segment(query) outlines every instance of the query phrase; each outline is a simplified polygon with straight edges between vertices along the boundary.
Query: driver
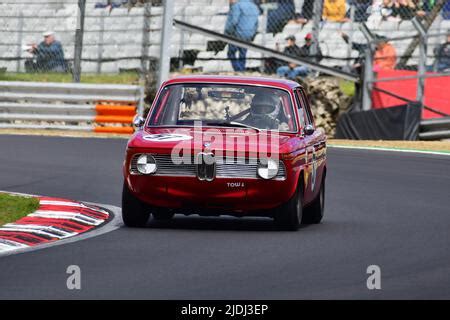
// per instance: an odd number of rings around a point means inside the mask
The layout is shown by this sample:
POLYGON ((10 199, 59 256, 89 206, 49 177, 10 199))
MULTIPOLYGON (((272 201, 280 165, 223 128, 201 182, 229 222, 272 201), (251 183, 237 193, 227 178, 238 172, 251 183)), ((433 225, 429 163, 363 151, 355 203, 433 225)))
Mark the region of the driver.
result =
POLYGON ((242 123, 258 128, 271 130, 276 129, 280 130, 285 130, 286 123, 281 123, 279 118, 281 111, 281 103, 279 97, 275 95, 271 94, 263 93, 265 94, 256 94, 253 99, 251 103, 250 109, 250 113, 242 122, 242 123))

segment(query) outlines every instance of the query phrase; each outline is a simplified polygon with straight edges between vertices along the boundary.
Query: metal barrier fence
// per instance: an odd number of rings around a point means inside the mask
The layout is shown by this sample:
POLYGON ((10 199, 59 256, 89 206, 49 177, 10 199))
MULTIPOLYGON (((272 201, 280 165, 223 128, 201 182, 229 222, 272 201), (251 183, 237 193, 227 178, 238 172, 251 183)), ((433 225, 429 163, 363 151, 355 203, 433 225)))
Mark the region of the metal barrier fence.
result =
POLYGON ((446 117, 444 118, 423 120, 420 125, 420 131, 419 138, 423 140, 427 140, 448 139, 450 136, 450 117, 446 117))
POLYGON ((143 115, 143 90, 140 86, 60 83, 18 82, 8 82, 0 81, 0 128, 23 129, 53 129, 116 133, 130 133, 134 131, 131 125, 135 114, 143 115))

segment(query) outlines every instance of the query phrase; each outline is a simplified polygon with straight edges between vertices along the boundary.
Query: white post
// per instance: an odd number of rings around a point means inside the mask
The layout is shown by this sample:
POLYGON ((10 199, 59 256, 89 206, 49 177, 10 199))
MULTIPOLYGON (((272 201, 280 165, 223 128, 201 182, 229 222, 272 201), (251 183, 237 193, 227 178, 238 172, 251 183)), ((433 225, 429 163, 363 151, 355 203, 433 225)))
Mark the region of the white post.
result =
POLYGON ((85 14, 86 0, 78 0, 78 9, 77 22, 77 26, 75 34, 74 60, 73 75, 73 82, 78 83, 80 82, 81 72, 81 66, 82 48, 83 42, 84 22, 85 14))
MULTIPOLYGON (((182 69, 184 65, 183 56, 184 47, 185 39, 185 34, 184 30, 181 30, 180 33, 179 52, 179 60, 178 67, 180 70, 182 69)), ((185 21, 186 21, 186 7, 183 7, 182 12, 182 20, 185 21)))
POLYGON ((145 2, 144 7, 143 21, 142 36, 141 59, 141 72, 140 76, 145 79, 145 76, 148 71, 149 61, 148 56, 149 44, 150 24, 152 4, 149 2, 145 2))
POLYGON ((423 106, 424 99, 425 83, 426 68, 427 52, 427 30, 416 18, 412 20, 413 25, 419 33, 419 52, 418 75, 418 83, 417 87, 416 100, 420 102, 421 106, 423 106))
POLYGON ((103 10, 100 17, 100 26, 99 37, 97 47, 97 74, 101 74, 103 55, 104 33, 105 27, 105 13, 103 10))
POLYGON ((363 83, 362 88, 363 93, 362 100, 362 110, 366 111, 372 109, 372 90, 374 78, 373 64, 374 44, 374 38, 372 34, 366 25, 363 22, 360 27, 360 28, 367 42, 367 46, 365 54, 364 67, 364 78, 362 79, 363 83))
MULTIPOLYGON (((267 35, 268 15, 270 10, 276 10, 278 7, 278 3, 263 3, 262 2, 261 7, 263 10, 262 26, 261 27, 262 33, 262 37, 261 46, 266 47, 267 39, 266 35, 267 35)), ((264 72, 265 68, 265 59, 266 55, 262 53, 262 60, 263 62, 260 69, 261 72, 264 72)))
POLYGON ((350 64, 352 51, 352 47, 351 43, 353 42, 354 34, 354 29, 353 31, 354 26, 355 10, 355 6, 356 5, 352 4, 350 10, 350 23, 349 40, 349 44, 347 48, 347 62, 346 64, 348 69, 350 69, 350 64))
POLYGON ((314 62, 317 62, 317 55, 319 51, 319 35, 323 9, 323 0, 319 0, 321 1, 314 1, 313 13, 314 13, 313 19, 312 34, 312 41, 313 41, 311 50, 311 54, 314 58, 313 59, 314 62))
POLYGON ((164 0, 164 10, 162 30, 161 40, 160 47, 159 72, 158 79, 158 85, 161 85, 164 81, 168 79, 170 70, 170 43, 171 33, 173 25, 173 14, 174 0, 164 0))
POLYGON ((22 49, 23 31, 23 27, 24 21, 23 14, 21 11, 19 14, 18 21, 18 25, 17 44, 17 57, 16 72, 20 72, 21 61, 22 53, 22 49))

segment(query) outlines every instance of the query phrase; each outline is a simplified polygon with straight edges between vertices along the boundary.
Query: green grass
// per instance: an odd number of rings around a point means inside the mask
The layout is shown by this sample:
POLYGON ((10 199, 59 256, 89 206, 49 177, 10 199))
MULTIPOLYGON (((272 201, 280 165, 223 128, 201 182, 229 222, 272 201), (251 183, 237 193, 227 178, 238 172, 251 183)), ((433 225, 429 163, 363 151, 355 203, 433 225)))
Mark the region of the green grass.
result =
MULTIPOLYGON (((0 81, 23 81, 46 82, 72 82, 72 74, 56 73, 11 73, 7 72, 5 73, 0 73, 0 81)), ((139 75, 134 72, 123 72, 125 73, 109 74, 82 74, 81 79, 81 83, 96 83, 119 84, 139 84, 139 75)))
POLYGON ((25 216, 37 210, 39 206, 39 200, 35 198, 19 196, 11 195, 3 193, 0 193, 0 226, 4 224, 16 221, 25 216))
POLYGON ((355 86, 353 82, 344 80, 341 80, 340 83, 340 87, 343 93, 348 96, 354 96, 355 92, 355 86))

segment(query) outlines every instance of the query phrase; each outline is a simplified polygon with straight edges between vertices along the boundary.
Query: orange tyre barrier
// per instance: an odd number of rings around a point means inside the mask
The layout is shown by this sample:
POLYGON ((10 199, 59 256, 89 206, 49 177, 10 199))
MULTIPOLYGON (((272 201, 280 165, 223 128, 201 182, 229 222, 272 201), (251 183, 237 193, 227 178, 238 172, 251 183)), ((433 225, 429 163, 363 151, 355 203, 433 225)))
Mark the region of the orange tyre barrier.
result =
POLYGON ((94 121, 97 123, 116 123, 131 124, 134 116, 125 116, 107 115, 102 115, 94 117, 94 121))
POLYGON ((108 133, 127 134, 132 134, 134 131, 135 130, 131 127, 94 127, 93 131, 97 133, 108 133))
POLYGON ((117 116, 115 115, 122 116, 134 116, 136 113, 136 106, 134 105, 109 105, 97 104, 95 108, 97 115, 106 115, 113 116, 111 115, 117 116))
POLYGON ((95 109, 96 115, 94 118, 94 124, 117 123, 130 125, 125 127, 98 126, 94 126, 94 132, 108 133, 129 134, 134 132, 132 125, 133 119, 136 113, 136 104, 118 104, 111 101, 106 102, 99 102, 95 105, 95 109))

